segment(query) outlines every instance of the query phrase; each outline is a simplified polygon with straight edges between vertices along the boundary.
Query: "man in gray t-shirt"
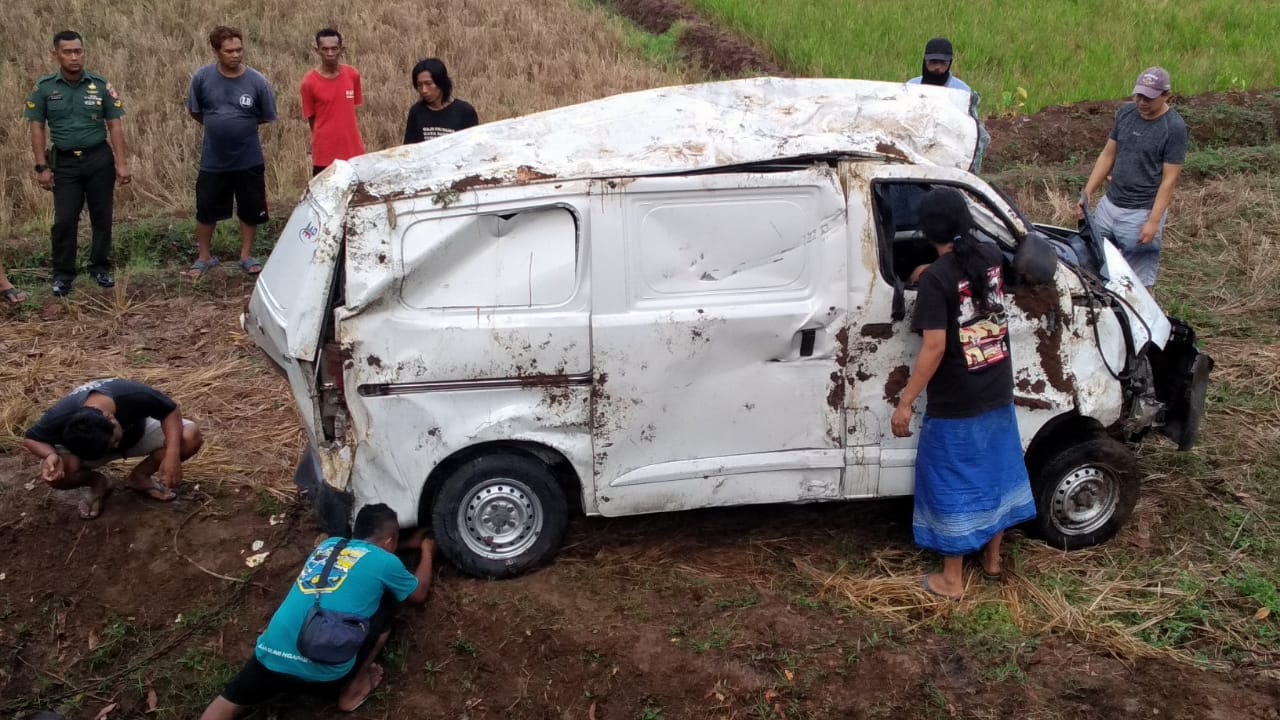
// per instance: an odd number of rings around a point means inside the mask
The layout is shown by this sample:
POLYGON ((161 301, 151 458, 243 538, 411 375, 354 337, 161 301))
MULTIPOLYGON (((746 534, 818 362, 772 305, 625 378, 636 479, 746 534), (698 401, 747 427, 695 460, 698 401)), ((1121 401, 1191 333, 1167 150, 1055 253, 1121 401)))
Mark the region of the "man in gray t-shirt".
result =
POLYGON ((198 256, 187 274, 195 281, 220 262, 211 255, 211 240, 217 222, 231 217, 234 205, 240 224, 241 246, 239 266, 247 274, 256 275, 263 266, 251 254, 257 226, 268 220, 265 180, 265 167, 258 126, 277 120, 274 95, 269 84, 261 74, 243 64, 244 43, 241 32, 235 28, 220 25, 210 33, 209 40, 217 61, 199 69, 192 77, 188 91, 187 105, 189 113, 204 129, 199 173, 196 186, 196 208, 198 256))
POLYGON ((1185 122, 1169 104, 1171 85, 1168 73, 1163 68, 1151 67, 1138 76, 1133 92, 1134 102, 1125 104, 1117 111, 1114 124, 1105 147, 1097 159, 1084 190, 1086 200, 1106 181, 1107 191, 1095 210, 1095 233, 1112 238, 1143 284, 1149 288, 1155 284, 1164 223, 1187 152, 1188 134, 1185 122))

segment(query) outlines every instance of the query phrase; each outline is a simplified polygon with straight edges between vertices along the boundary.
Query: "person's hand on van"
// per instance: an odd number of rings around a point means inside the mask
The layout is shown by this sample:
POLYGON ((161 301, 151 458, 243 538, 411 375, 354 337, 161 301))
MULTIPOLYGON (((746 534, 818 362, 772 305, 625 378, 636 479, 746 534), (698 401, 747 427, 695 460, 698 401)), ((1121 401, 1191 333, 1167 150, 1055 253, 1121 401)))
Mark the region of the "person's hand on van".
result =
POLYGON ((910 431, 910 424, 913 414, 912 404, 904 401, 900 401, 891 418, 891 428, 894 435, 898 437, 910 437, 912 433, 910 431))
POLYGON ((398 545, 398 551, 410 551, 420 549, 428 539, 428 528, 420 527, 414 529, 402 538, 398 545))

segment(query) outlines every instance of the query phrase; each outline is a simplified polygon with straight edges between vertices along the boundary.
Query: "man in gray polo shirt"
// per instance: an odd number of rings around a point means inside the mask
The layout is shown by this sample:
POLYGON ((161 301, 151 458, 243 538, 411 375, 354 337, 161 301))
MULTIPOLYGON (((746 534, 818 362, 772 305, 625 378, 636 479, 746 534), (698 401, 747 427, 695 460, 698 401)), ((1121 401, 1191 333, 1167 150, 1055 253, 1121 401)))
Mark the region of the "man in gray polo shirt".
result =
POLYGON ((220 262, 211 253, 211 242, 216 223, 232 217, 233 205, 240 222, 241 248, 239 266, 246 274, 257 275, 263 265, 251 255, 257 227, 268 220, 264 159, 259 134, 259 125, 277 121, 275 97, 269 83, 261 74, 243 64, 244 44, 241 30, 227 26, 217 26, 208 36, 216 61, 197 70, 192 77, 188 90, 187 108, 192 118, 203 126, 203 140, 196 189, 196 235, 198 254, 187 275, 197 281, 220 262))
POLYGON ((1107 180, 1107 191, 1095 210, 1095 233, 1112 238, 1146 288, 1153 287, 1156 280, 1163 228, 1187 151, 1188 134, 1185 122, 1169 104, 1171 85, 1169 74, 1163 68, 1151 67, 1140 74, 1133 90, 1133 101, 1118 109, 1108 141, 1096 161, 1084 190, 1086 200, 1107 180))

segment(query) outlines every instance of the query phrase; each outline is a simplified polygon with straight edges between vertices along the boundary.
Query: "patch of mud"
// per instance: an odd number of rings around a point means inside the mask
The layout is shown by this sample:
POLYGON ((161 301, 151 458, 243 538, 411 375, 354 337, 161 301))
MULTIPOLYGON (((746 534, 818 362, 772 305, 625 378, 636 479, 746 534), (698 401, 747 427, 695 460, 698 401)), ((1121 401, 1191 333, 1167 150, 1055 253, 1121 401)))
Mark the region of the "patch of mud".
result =
POLYGON ((674 24, 681 23, 684 28, 677 39, 677 47, 684 59, 704 68, 713 75, 728 77, 759 75, 787 75, 781 64, 772 58, 768 52, 758 47, 745 38, 709 22, 697 12, 678 0, 598 0, 629 19, 649 33, 660 35, 669 31, 674 24))
POLYGON ((1062 361, 1061 348, 1064 316, 1056 286, 1022 286, 1009 295, 1011 302, 1036 324, 1037 350, 1041 359, 1041 365, 1050 384, 1057 390, 1069 394, 1074 391, 1074 385, 1067 375, 1062 361))
POLYGON ((890 372, 884 386, 884 399, 891 405, 896 406, 899 402, 901 398, 901 392, 909 382, 910 374, 910 368, 905 365, 899 365, 890 372))
POLYGON ((893 325, 890 323, 874 323, 861 326, 860 331, 860 335, 864 337, 882 340, 887 340, 892 338, 893 334, 893 325))

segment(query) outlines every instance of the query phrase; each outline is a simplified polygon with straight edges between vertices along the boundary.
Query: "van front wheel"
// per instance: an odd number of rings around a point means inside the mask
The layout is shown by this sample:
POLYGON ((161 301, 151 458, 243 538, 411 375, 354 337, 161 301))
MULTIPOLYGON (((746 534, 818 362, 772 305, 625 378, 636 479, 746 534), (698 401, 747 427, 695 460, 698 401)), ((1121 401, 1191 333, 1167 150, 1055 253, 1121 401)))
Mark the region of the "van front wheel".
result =
POLYGON ((1105 435, 1096 435, 1082 442, 1066 444, 1060 447, 1036 468, 1032 468, 1032 482, 1038 514, 1033 523, 1037 534, 1052 546, 1066 550, 1082 549, 1102 543, 1113 537, 1125 523, 1133 510, 1139 494, 1139 483, 1134 456, 1125 445, 1105 435))
POLYGON ((516 454, 494 454, 479 457, 465 463, 443 481, 432 510, 432 526, 442 553, 464 573, 484 578, 507 578, 516 576, 545 562, 559 550, 567 526, 568 510, 564 494, 552 473, 544 464, 528 456, 516 454))

